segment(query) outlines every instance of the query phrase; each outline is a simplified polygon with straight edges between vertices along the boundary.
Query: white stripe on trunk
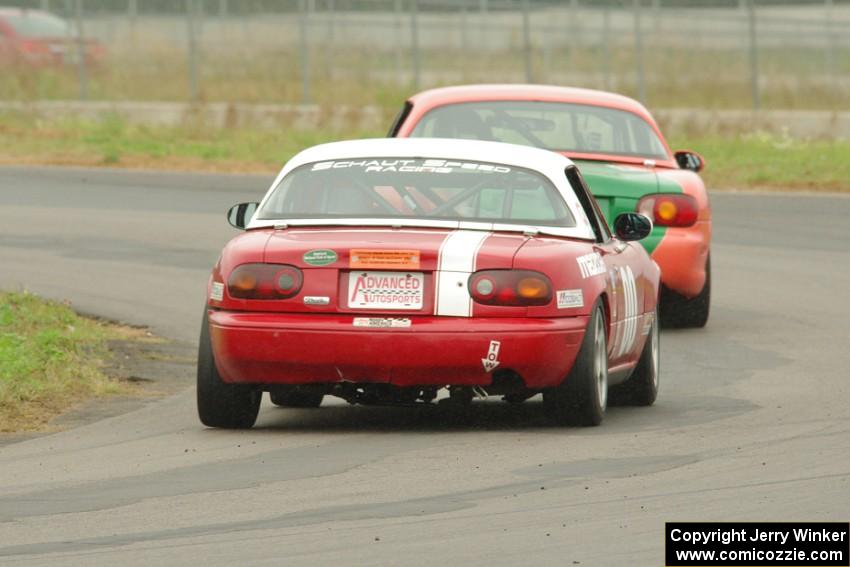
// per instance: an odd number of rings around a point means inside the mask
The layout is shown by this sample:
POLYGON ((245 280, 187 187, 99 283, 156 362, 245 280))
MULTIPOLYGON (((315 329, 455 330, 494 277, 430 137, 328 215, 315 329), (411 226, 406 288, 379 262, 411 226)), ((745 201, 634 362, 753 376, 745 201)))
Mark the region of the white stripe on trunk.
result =
POLYGON ((453 316, 470 317, 472 313, 472 301, 467 288, 468 276, 475 270, 477 254, 480 248, 491 233, 483 231, 473 231, 459 230, 449 234, 440 247, 436 277, 435 292, 435 315, 442 316, 453 316))

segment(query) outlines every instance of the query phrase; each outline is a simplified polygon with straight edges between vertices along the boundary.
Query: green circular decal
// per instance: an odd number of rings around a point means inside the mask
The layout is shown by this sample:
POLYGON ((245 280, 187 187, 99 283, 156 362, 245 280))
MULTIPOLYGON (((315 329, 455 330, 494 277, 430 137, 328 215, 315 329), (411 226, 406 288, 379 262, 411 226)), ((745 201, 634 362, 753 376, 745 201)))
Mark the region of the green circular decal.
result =
POLYGON ((303 255, 303 261, 307 264, 315 266, 325 266, 333 263, 337 261, 338 257, 335 251, 327 249, 319 249, 315 250, 310 250, 303 255))

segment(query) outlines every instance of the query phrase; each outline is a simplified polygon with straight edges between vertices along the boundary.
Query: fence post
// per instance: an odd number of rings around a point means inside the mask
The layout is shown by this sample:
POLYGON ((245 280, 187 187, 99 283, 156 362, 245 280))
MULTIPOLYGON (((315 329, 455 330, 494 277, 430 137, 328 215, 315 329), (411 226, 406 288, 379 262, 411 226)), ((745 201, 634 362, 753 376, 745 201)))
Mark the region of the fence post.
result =
POLYGON ((579 48, 579 40, 580 30, 578 8, 578 0, 571 0, 569 10, 570 24, 569 29, 570 37, 567 42, 568 54, 568 63, 570 67, 570 71, 574 73, 577 71, 577 52, 579 48))
POLYGON ((488 19, 487 16, 489 11, 488 0, 478 0, 478 24, 480 32, 480 48, 485 51, 489 49, 489 35, 486 23, 488 19))
POLYGON ((419 41, 418 5, 418 0, 410 0, 411 47, 413 67, 413 75, 414 88, 418 90, 421 84, 421 57, 419 41))
POLYGON ((402 84, 402 55, 400 47, 403 43, 402 32, 402 0, 394 0, 394 19, 395 39, 394 43, 396 47, 392 50, 394 55, 394 63, 396 80, 397 84, 402 84))
POLYGON ((748 38, 751 88, 752 106, 754 111, 760 111, 760 105, 759 65, 758 55, 757 32, 755 6, 755 0, 746 0, 747 15, 748 23, 748 38))
POLYGON ((461 58, 460 56, 461 64, 462 79, 466 81, 467 69, 468 37, 468 29, 466 0, 460 0, 460 9, 461 11, 460 20, 461 58))
POLYGON ((129 21, 130 30, 129 31, 129 39, 135 55, 135 49, 137 38, 137 27, 138 9, 137 0, 128 0, 127 9, 127 13, 129 21))
POLYGON ((326 0, 327 31, 325 65, 327 69, 327 75, 329 79, 333 80, 335 69, 334 63, 335 59, 336 19, 335 0, 326 0))
POLYGON ((640 0, 633 0, 634 24, 634 33, 636 66, 636 70, 638 87, 638 98, 642 103, 646 104, 647 100, 645 71, 644 60, 643 42, 641 24, 641 4, 640 0))
POLYGON ((198 56, 197 33, 195 6, 195 0, 186 0, 187 34, 188 32, 188 47, 189 51, 188 56, 190 97, 191 102, 197 102, 199 98, 198 56))
POLYGON ((836 81, 835 50, 835 39, 833 31, 833 20, 834 16, 833 7, 834 5, 833 0, 825 0, 825 13, 826 51, 826 65, 830 87, 834 90, 837 86, 836 81))
POLYGON ((653 31, 658 33, 660 26, 661 0, 652 0, 652 4, 653 26, 653 31))
POLYGON ((604 85, 606 90, 612 90, 611 73, 611 51, 609 43, 611 35, 610 31, 610 7, 606 4, 603 8, 602 46, 603 56, 603 65, 604 85))
POLYGON ((309 9, 308 0, 299 0, 298 6, 299 12, 299 54, 302 84, 302 104, 309 104, 311 100, 311 95, 310 88, 311 84, 310 69, 310 53, 308 39, 309 9))
POLYGON ((522 0, 522 15, 523 37, 524 66, 525 70, 525 80, 529 83, 533 82, 532 57, 532 50, 530 32, 529 0, 522 0))
POLYGON ((551 83, 550 77, 551 75, 551 57, 552 45, 550 29, 547 24, 543 24, 540 29, 540 35, 542 39, 542 59, 541 70, 538 74, 538 80, 545 83, 551 83))
POLYGON ((75 5, 75 16, 77 31, 77 46, 79 94, 80 100, 86 100, 88 96, 87 61, 87 53, 83 19, 83 0, 76 0, 75 5))

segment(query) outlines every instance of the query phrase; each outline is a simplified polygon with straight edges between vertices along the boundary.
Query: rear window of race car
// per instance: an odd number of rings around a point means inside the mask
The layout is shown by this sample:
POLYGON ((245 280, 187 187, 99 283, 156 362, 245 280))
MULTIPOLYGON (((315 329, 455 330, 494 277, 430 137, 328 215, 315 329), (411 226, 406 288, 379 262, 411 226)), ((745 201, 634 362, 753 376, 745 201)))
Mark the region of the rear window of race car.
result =
POLYGON ((318 162, 303 165, 289 173, 276 187, 257 215, 257 220, 348 218, 410 218, 492 222, 546 226, 575 227, 575 220, 559 192, 545 176, 527 169, 490 163, 435 159, 379 158, 361 158, 318 162))
POLYGON ((435 108, 427 112, 411 133, 411 137, 432 137, 489 140, 525 145, 558 151, 623 155, 659 159, 668 158, 664 146, 650 126, 640 117, 627 111, 591 105, 529 101, 480 101, 475 102, 451 104, 435 108))

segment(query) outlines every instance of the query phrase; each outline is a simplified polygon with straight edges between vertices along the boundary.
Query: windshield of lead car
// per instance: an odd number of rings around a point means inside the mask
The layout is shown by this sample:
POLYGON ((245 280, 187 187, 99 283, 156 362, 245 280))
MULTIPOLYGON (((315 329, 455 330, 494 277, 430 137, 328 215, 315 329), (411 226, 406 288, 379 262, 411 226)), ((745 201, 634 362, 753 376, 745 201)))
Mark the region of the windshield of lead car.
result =
POLYGON ((531 170, 491 163, 436 159, 390 158, 379 157, 324 161, 303 165, 290 172, 277 186, 257 214, 257 220, 357 218, 407 218, 491 222, 542 226, 575 227, 575 221, 561 195, 546 177, 531 170))
POLYGON ((665 147, 651 126, 639 116, 627 111, 591 105, 526 101, 482 101, 441 106, 428 111, 409 136, 487 140, 526 145, 557 151, 596 154, 617 155, 655 159, 668 159, 665 147))

